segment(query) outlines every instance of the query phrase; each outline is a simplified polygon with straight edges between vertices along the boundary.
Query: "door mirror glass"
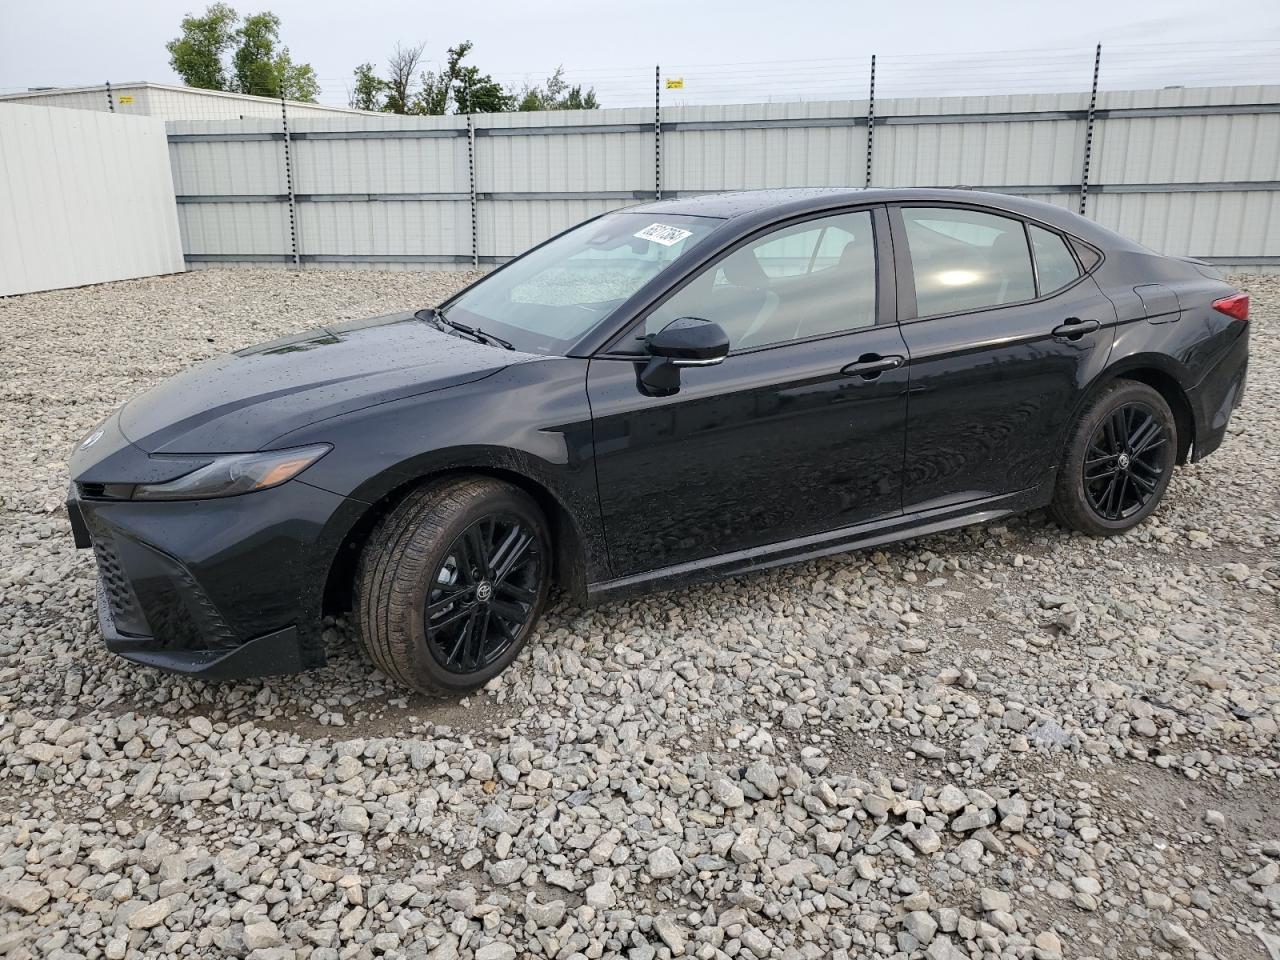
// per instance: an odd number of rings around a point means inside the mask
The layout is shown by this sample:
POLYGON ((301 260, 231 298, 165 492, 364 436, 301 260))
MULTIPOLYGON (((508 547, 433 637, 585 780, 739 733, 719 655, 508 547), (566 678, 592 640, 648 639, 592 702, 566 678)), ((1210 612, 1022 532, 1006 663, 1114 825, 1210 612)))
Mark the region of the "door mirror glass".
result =
POLYGON ((698 317, 681 317, 672 321, 659 331, 646 337, 648 352, 652 357, 664 359, 676 367, 710 365, 722 362, 729 352, 729 340, 723 329, 716 323, 698 317))

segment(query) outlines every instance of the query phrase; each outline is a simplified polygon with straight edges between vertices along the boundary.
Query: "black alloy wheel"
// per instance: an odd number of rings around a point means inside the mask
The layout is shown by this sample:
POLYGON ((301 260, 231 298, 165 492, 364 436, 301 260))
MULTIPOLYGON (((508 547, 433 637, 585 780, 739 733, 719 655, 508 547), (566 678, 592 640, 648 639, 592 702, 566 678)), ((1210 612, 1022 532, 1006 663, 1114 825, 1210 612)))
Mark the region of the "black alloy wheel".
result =
POLYGON ((408 495, 378 524, 362 554, 355 582, 360 639, 375 664, 392 679, 426 694, 450 696, 480 688, 518 656, 534 629, 550 593, 554 555, 546 521, 537 503, 524 491, 491 477, 465 476, 428 483, 408 495))
POLYGON ((536 534, 517 517, 494 515, 477 520, 452 542, 436 571, 424 612, 425 631, 430 652, 444 668, 455 673, 473 673, 495 662, 524 630, 537 604, 542 562, 536 534))
POLYGON ((1051 512, 1062 525, 1093 536, 1106 536, 1124 532, 1146 519, 1157 508, 1170 482, 1180 446, 1177 422, 1169 405, 1161 393, 1146 383, 1121 379, 1104 386, 1087 403, 1072 426, 1057 474, 1051 512))
POLYGON ((1130 402, 1114 409, 1094 430, 1082 469, 1085 494, 1091 507, 1102 519, 1114 522, 1121 521, 1140 512, 1157 492, 1166 468, 1163 448, 1171 440, 1153 408, 1142 402, 1130 402))

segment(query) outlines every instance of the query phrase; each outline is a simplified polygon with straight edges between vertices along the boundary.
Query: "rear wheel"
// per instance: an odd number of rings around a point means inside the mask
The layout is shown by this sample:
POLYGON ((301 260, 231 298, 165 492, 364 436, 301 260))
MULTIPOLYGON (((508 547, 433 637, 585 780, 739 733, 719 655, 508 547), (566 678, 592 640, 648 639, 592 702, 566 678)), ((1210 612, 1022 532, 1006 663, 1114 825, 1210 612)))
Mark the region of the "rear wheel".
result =
POLYGON ((423 693, 445 695, 477 689, 513 662, 540 617, 549 590, 551 553, 545 520, 534 501, 517 488, 490 478, 464 478, 426 487, 411 494, 378 525, 362 557, 356 585, 359 632, 366 650, 380 669, 397 681, 423 693))
POLYGON ((1126 531, 1150 516, 1164 496, 1174 468, 1178 442, 1175 417, 1164 399, 1154 388, 1138 382, 1120 380, 1106 387, 1089 405, 1073 427, 1059 475, 1051 512, 1066 526, 1094 536, 1103 536, 1126 531))

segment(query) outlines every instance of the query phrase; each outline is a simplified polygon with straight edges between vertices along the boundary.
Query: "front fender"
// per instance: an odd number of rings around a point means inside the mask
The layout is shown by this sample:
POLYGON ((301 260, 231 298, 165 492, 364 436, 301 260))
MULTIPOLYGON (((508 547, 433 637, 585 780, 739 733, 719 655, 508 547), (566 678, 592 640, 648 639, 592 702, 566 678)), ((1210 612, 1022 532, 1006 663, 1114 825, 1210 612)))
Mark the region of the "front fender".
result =
MULTIPOLYGON (((298 479, 363 504, 366 511, 426 479, 448 473, 475 472, 508 477, 545 501, 549 499, 561 516, 549 519, 569 521, 582 549, 585 572, 593 578, 607 574, 608 567, 593 460, 594 448, 585 384, 587 360, 556 357, 515 365, 483 380, 367 408, 302 428, 275 440, 272 447, 288 447, 323 441, 335 449, 298 479)), ((351 532, 341 531, 334 548, 351 532)), ((359 514, 347 525, 352 528, 359 522, 359 514)))

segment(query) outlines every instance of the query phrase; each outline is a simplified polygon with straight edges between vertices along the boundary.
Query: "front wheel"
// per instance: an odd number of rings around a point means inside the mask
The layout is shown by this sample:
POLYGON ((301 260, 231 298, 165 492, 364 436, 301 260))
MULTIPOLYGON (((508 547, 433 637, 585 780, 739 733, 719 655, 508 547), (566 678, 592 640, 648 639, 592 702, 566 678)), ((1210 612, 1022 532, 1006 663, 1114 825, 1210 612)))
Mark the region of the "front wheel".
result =
POLYGON ((1150 516, 1164 496, 1175 466, 1178 443, 1176 421, 1168 404, 1156 390, 1141 382, 1121 380, 1107 386, 1088 406, 1073 427, 1060 470, 1051 511, 1063 525, 1094 536, 1105 536, 1127 531, 1150 516))
POLYGON ((402 684, 426 694, 451 695, 477 689, 512 663, 540 618, 549 591, 552 555, 545 521, 535 502, 519 489, 490 478, 470 477, 429 485, 410 494, 379 525, 363 553, 356 584, 359 632, 366 651, 381 670, 402 684))

